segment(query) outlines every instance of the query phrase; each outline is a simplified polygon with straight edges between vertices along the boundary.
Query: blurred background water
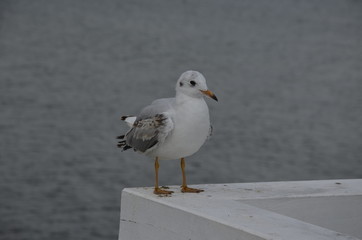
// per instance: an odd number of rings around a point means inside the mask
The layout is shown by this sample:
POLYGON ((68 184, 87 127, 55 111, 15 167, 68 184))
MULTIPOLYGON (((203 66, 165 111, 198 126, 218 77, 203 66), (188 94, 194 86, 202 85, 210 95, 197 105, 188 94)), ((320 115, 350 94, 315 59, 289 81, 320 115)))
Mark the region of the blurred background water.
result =
MULTIPOLYGON (((119 222, 120 193, 124 187, 153 186, 153 161, 131 151, 121 153, 116 147, 116 136, 128 129, 119 119, 120 115, 135 114, 144 106, 157 98, 174 96, 175 83, 181 73, 190 69, 201 71, 208 81, 208 86, 219 97, 219 102, 208 101, 215 134, 198 153, 186 160, 188 183, 218 183, 346 178, 362 178, 362 2, 333 0, 312 1, 284 0, 211 1, 163 0, 95 1, 1 0, 0 5, 0 239, 117 239, 119 222)), ((160 184, 181 184, 179 161, 165 161, 160 163, 160 184)))

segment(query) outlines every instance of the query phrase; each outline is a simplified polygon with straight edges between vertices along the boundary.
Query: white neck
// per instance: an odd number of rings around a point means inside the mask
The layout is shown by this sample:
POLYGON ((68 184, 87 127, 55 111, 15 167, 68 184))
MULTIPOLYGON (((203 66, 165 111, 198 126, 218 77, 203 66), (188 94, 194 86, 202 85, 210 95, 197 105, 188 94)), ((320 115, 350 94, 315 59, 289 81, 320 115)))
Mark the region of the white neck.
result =
POLYGON ((179 91, 176 92, 176 98, 175 96, 176 102, 177 103, 181 103, 192 100, 203 100, 205 99, 201 96, 202 97, 193 97, 185 94, 179 91))

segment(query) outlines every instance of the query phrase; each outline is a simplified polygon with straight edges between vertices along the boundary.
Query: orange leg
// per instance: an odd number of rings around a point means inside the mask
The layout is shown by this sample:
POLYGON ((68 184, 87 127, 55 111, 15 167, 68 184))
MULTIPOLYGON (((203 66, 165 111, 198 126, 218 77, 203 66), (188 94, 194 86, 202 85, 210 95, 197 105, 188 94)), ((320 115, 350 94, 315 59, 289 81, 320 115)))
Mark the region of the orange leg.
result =
POLYGON ((181 162, 182 178, 182 182, 181 191, 184 193, 199 193, 204 191, 205 190, 192 188, 187 187, 186 181, 185 166, 185 162, 184 158, 181 158, 181 162))
POLYGON ((158 172, 159 166, 158 157, 156 157, 155 160, 155 183, 154 194, 161 195, 169 195, 173 193, 173 191, 169 191, 161 189, 158 184, 158 172))

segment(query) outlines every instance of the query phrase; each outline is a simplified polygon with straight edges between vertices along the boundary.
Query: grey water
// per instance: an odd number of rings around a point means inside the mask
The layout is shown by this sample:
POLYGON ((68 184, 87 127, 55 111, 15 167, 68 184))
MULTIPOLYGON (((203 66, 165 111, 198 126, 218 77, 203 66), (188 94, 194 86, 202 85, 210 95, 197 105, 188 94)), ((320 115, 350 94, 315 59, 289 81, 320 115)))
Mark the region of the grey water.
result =
MULTIPOLYGON (((0 239, 117 239, 118 233, 121 190, 126 187, 153 186, 153 161, 132 151, 120 152, 115 137, 128 129, 119 119, 122 115, 135 114, 154 99, 173 96, 175 82, 182 72, 192 69, 202 72, 219 101, 207 100, 214 129, 213 137, 193 156, 185 160, 189 184, 353 178, 362 178, 362 2, 333 0, 312 1, 286 0, 208 1, 168 0, 96 1, 1 0, 0 5, 0 239)), ((182 183, 178 160, 160 162, 160 185, 173 185, 182 183)))

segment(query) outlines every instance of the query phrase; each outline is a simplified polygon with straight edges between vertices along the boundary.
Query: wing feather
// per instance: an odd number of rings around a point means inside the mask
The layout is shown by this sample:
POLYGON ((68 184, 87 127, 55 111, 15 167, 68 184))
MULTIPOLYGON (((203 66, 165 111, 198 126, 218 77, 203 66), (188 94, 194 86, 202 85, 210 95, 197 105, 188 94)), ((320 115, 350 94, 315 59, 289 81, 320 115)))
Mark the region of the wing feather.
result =
POLYGON ((172 119, 173 109, 172 107, 175 101, 175 98, 168 98, 164 99, 160 99, 153 101, 151 105, 145 107, 137 117, 125 116, 121 118, 132 128, 124 135, 119 136, 118 139, 121 139, 118 144, 118 147, 124 150, 132 148, 136 151, 145 152, 150 151, 159 144, 163 142, 173 129, 174 125, 172 119))
POLYGON ((168 117, 166 113, 158 114, 153 116, 141 119, 135 121, 132 128, 126 133, 125 137, 125 146, 129 146, 137 151, 144 152, 150 150, 158 144, 163 142, 167 136, 173 129, 173 125, 172 118, 168 117))

